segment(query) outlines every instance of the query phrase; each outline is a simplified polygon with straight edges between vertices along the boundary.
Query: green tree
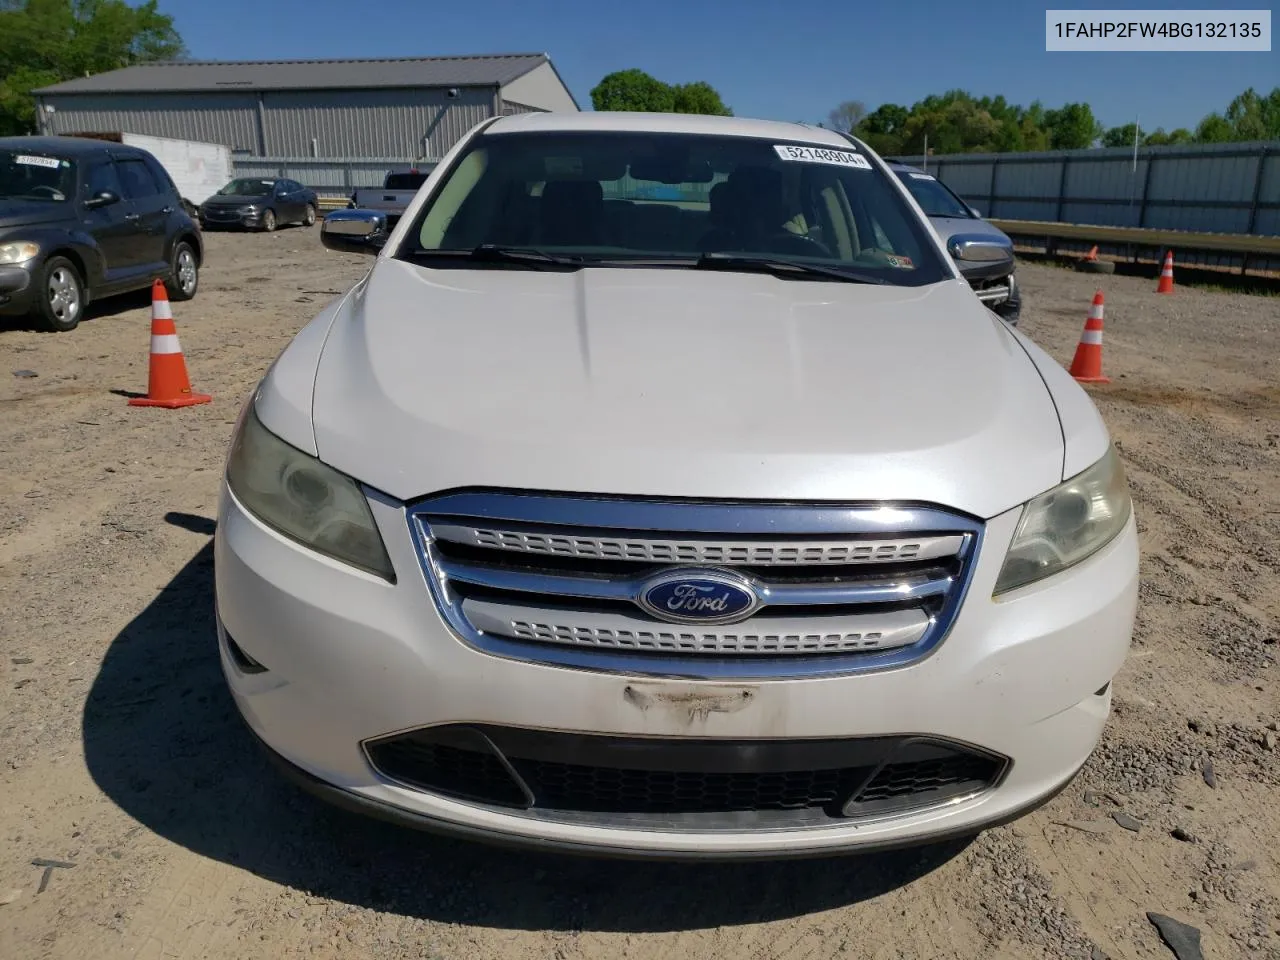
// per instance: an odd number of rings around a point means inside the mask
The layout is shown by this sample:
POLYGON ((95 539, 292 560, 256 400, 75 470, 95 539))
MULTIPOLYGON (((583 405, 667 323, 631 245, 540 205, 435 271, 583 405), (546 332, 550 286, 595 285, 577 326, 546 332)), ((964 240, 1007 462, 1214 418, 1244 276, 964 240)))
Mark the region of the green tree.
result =
POLYGON ((865 117, 860 123, 858 128, 861 133, 874 134, 899 134, 910 114, 910 111, 905 107, 895 104, 887 103, 880 106, 865 117))
MULTIPOLYGON (((1267 103, 1253 88, 1249 88, 1233 100, 1226 111, 1225 118, 1233 127, 1233 140, 1243 141, 1262 140, 1272 137, 1280 136, 1280 131, 1269 129, 1267 103)), ((1280 94, 1280 87, 1272 95, 1280 94)))
POLYGON ((1178 128, 1167 133, 1160 127, 1146 136, 1143 141, 1144 145, 1155 146, 1183 144, 1192 142, 1193 136, 1191 132, 1185 128, 1178 128))
POLYGON ((1234 131, 1230 122, 1219 113, 1211 113, 1203 119, 1197 127, 1195 134, 1195 141, 1199 143, 1218 143, 1229 142, 1234 139, 1234 131))
POLYGON ((183 43, 174 27, 172 16, 160 13, 155 0, 132 6, 123 0, 0 0, 0 135, 28 134, 36 130, 33 89, 70 79, 152 61, 178 58, 186 53, 183 43))
POLYGON ((1138 132, 1136 123, 1128 123, 1121 126, 1108 128, 1102 136, 1102 146, 1111 148, 1132 146, 1135 140, 1135 136, 1138 132))
MULTIPOLYGON (((921 154, 926 140, 930 153, 983 152, 1033 152, 1054 149, 1084 149, 1099 144, 1109 147, 1132 147, 1136 124, 1129 123, 1105 129, 1098 123, 1089 104, 1069 103, 1049 111, 1038 100, 1025 107, 1009 103, 1003 96, 975 96, 963 90, 955 89, 922 98, 909 108, 895 104, 883 104, 864 116, 853 132, 884 156, 921 154)), ((1264 96, 1252 87, 1233 99, 1225 111, 1204 117, 1193 133, 1182 126, 1166 133, 1162 128, 1146 134, 1138 130, 1141 144, 1156 145, 1280 139, 1280 86, 1264 96)), ((829 114, 828 125, 843 128, 842 104, 829 114)))
POLYGON ((612 73, 604 77, 590 93, 593 108, 598 111, 672 112, 674 105, 674 93, 671 87, 639 69, 633 68, 612 73))
POLYGON ((1102 134, 1102 127, 1096 120, 1089 105, 1081 103, 1070 103, 1057 110, 1046 111, 1044 122, 1048 132, 1050 147, 1055 150, 1070 149, 1080 149, 1090 147, 1102 134))
POLYGON ((673 112, 680 113, 725 116, 732 116, 732 110, 725 105, 719 93, 709 84, 702 80, 673 86, 673 112))
POLYGON ((1260 108, 1266 132, 1266 139, 1280 139, 1280 86, 1274 88, 1266 97, 1261 99, 1260 108))
POLYGON ((733 115, 716 90, 708 83, 699 81, 673 86, 658 80, 640 69, 633 68, 612 73, 604 77, 590 93, 594 110, 600 111, 628 111, 722 115, 733 115))
POLYGON ((911 111, 899 104, 883 104, 863 118, 854 133, 862 139, 876 152, 883 155, 894 155, 902 152, 902 131, 911 111))

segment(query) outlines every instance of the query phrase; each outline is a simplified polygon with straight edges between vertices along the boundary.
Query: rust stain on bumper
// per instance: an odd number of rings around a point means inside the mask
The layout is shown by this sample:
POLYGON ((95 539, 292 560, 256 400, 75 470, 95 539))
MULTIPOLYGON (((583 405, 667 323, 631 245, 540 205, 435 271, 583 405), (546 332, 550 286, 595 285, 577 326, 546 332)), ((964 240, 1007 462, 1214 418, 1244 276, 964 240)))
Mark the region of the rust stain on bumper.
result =
POLYGON ((623 699, 643 712, 656 711, 676 715, 687 725, 705 721, 713 713, 735 713, 748 707, 756 698, 756 690, 752 687, 730 687, 718 686, 705 689, 684 685, 655 683, 651 684, 630 683, 624 688, 623 699))

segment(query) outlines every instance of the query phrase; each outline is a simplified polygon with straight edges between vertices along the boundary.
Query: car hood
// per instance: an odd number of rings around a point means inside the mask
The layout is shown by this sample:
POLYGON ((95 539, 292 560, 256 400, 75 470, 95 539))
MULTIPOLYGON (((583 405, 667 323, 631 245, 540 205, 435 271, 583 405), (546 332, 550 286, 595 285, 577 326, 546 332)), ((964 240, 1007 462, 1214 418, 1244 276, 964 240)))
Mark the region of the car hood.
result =
POLYGON ((65 221, 74 217, 74 212, 70 203, 66 202, 11 200, 0 199, 0 230, 16 227, 38 225, 65 221))
MULTIPOLYGON (((801 500, 805 499, 929 501, 988 518, 1061 481, 1062 434, 1054 403, 1027 354, 959 279, 919 288, 785 280, 766 275, 669 269, 586 269, 574 272, 489 269, 433 270, 382 257, 336 312, 317 368, 311 400, 315 449, 324 461, 397 499, 410 499, 451 488, 478 486, 627 495, 801 500)), ((307 408, 306 397, 264 406, 307 408)))
POLYGON ((238 207, 263 203, 270 199, 270 195, 265 194, 254 196, 244 196, 240 195, 232 196, 211 196, 201 205, 205 207, 238 207))

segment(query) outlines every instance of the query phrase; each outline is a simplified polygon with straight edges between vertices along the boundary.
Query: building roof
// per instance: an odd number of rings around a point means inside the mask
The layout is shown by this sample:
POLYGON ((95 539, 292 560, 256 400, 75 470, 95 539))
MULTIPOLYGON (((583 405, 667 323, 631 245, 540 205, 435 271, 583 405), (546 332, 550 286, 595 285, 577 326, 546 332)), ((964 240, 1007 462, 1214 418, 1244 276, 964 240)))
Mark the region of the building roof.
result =
POLYGON ((39 94, 185 92, 210 92, 228 90, 295 90, 415 87, 490 86, 507 84, 550 60, 545 52, 489 55, 355 60, 221 61, 174 61, 138 65, 59 83, 34 91, 39 94))
POLYGON ((655 133, 683 133, 749 137, 806 143, 850 150, 850 141, 833 130, 794 122, 692 114, 623 112, 553 112, 520 114, 501 118, 485 129, 489 135, 539 131, 573 132, 578 131, 609 131, 655 133))

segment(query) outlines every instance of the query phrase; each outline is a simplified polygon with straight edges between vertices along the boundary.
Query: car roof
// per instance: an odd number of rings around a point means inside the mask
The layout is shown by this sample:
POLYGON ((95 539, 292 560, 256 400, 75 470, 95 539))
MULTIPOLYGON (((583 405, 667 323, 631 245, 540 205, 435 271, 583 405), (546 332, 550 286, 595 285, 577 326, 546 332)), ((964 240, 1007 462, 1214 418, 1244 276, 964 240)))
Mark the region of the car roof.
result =
POLYGON ((732 117, 687 114, 583 111, 575 112, 526 113, 500 118, 485 130, 485 134, 502 134, 532 132, 571 132, 604 131, 658 133, 686 133, 782 140, 849 149, 851 145, 848 139, 834 131, 801 123, 732 117))
POLYGON ((28 150, 53 154, 59 154, 65 157, 82 157, 109 151, 114 155, 126 154, 141 155, 141 151, 136 148, 111 141, 90 138, 55 136, 0 137, 0 149, 19 150, 28 150))

